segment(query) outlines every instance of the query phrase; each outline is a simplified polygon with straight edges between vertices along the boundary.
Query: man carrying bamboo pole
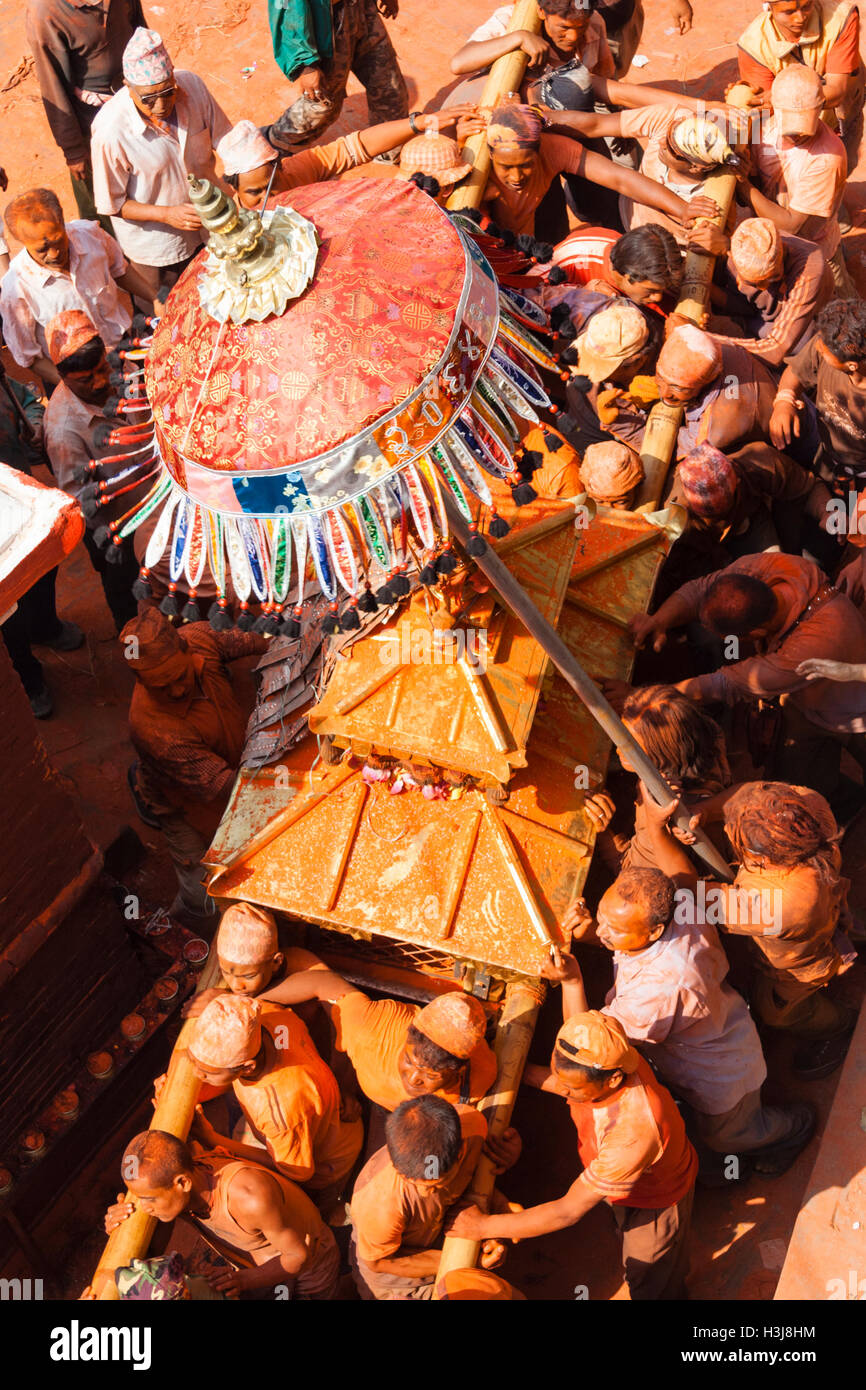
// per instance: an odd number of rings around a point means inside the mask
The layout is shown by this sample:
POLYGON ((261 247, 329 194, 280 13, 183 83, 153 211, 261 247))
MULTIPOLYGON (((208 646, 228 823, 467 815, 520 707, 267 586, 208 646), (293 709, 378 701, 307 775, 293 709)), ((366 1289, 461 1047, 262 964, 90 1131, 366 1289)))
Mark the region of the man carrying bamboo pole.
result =
POLYGON ((448 1234, 473 1240, 522 1239, 544 1235, 576 1225, 591 1210, 606 1200, 622 1235, 624 1274, 632 1301, 682 1298, 688 1263, 688 1236, 698 1158, 686 1135, 683 1121, 669 1092, 656 1079, 647 1063, 629 1043, 619 1022, 596 1010, 570 1016, 559 1031, 553 1051, 549 1083, 544 1088, 566 1098, 576 1130, 583 1171, 561 1198, 518 1212, 484 1214, 474 1205, 456 1214, 448 1234))
POLYGON ((138 1209, 166 1224, 184 1216, 242 1265, 211 1276, 209 1281, 216 1290, 227 1294, 260 1293, 280 1287, 305 1299, 329 1299, 334 1296, 339 1272, 339 1253, 334 1236, 307 1195, 287 1178, 250 1161, 237 1162, 223 1152, 193 1154, 183 1141, 164 1131, 148 1130, 134 1137, 125 1149, 121 1169, 136 1203, 125 1202, 122 1197, 106 1212, 105 1229, 109 1235, 138 1209))

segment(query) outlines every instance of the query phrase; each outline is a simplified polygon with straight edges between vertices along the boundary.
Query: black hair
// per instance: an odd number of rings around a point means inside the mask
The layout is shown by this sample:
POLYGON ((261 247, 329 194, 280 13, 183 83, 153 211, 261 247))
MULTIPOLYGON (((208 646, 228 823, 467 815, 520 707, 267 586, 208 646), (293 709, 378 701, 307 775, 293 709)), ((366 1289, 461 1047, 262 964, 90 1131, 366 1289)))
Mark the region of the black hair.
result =
POLYGON ((181 1173, 193 1173, 193 1159, 188 1146, 175 1136, 167 1132, 152 1129, 136 1135, 127 1146, 123 1156, 122 1175, 128 1180, 145 1179, 155 1187, 163 1189, 170 1187, 175 1177, 181 1173))
POLYGON ((610 262, 615 271, 632 282, 649 281, 659 285, 668 293, 676 294, 681 286, 684 264, 682 252, 675 238, 666 228, 650 223, 633 229, 626 233, 613 244, 610 251, 610 262))
POLYGON ((37 219, 48 217, 63 225, 64 217, 60 202, 53 190, 45 188, 37 188, 23 192, 9 202, 6 207, 4 217, 7 226, 17 238, 17 225, 22 220, 33 222, 37 219))
POLYGON ((593 1066, 587 1066, 568 1056, 557 1043, 554 1049, 553 1060, 554 1069, 558 1072, 568 1072, 577 1075, 583 1082, 591 1082, 608 1083, 620 1068, 609 1069, 593 1066))
POLYGON ((393 1167, 404 1177, 416 1180, 430 1180, 442 1177, 454 1167, 460 1155, 462 1134, 459 1116, 454 1106, 442 1098, 432 1095, 423 1095, 402 1102, 388 1117, 385 1127, 386 1144, 393 1167))
POLYGON ((410 1024, 407 1033, 407 1041, 415 1053, 421 1065, 443 1074, 462 1069, 465 1064, 465 1059, 459 1058, 434 1042, 412 1024, 410 1024))
POLYGON ((227 183, 236 193, 239 187, 239 174, 230 174, 224 173, 222 177, 224 182, 227 183))
POLYGON ((720 573, 710 586, 700 609, 700 621, 718 635, 746 636, 766 624, 776 611, 776 598, 770 586, 750 575, 738 573, 720 573))
POLYGON ((62 378, 69 374, 91 370, 97 367, 105 354, 105 344, 100 336, 96 335, 74 353, 67 357, 57 365, 57 371, 62 378))
POLYGON ((573 13, 593 12, 596 8, 595 0, 541 0, 539 8, 547 15, 565 18, 573 13))
POLYGON ((620 897, 630 903, 636 903, 646 908, 654 923, 669 923, 673 915, 675 903, 675 885, 672 879, 658 869, 653 867, 626 869, 619 874, 613 885, 620 897))
POLYGON ((832 301, 823 308, 817 318, 816 324, 817 330, 826 346, 841 361, 866 362, 866 302, 860 299, 842 299, 832 301))

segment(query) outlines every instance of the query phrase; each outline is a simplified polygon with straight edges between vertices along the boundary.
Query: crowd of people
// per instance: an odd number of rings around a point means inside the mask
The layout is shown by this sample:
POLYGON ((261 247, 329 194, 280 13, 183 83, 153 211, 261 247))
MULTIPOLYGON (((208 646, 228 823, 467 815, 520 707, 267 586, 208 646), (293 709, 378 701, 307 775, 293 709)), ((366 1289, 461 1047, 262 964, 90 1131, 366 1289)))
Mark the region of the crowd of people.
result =
MULTIPOLYGON (((866 307, 847 269, 844 236, 858 214, 849 188, 863 133, 864 72, 853 0, 768 0, 738 40, 739 81, 705 101, 625 80, 644 24, 641 0, 543 0, 540 32, 510 28, 514 6, 501 6, 453 52, 455 83, 439 111, 413 111, 386 24, 398 0, 268 0, 275 59, 289 82, 285 109, 266 125, 224 110, 200 75, 178 68, 137 0, 27 0, 27 29, 48 122, 68 166, 79 217, 68 221, 55 189, 11 187, 3 222, 21 249, 0 263, 3 343, 33 386, 2 378, 2 461, 28 472, 41 462, 83 507, 86 547, 133 672, 130 788, 141 819, 158 829, 178 877, 175 910, 195 922, 215 913, 200 864, 234 784, 247 722, 228 665, 268 650, 268 635, 178 619, 137 590, 139 537, 105 550, 98 532, 149 486, 136 477, 115 496, 95 495, 92 480, 129 466, 110 441, 118 388, 109 355, 141 315, 159 317, 173 286, 206 241, 186 177, 209 178, 249 210, 304 183, 344 177, 412 178, 441 205, 472 169, 472 145, 484 139, 491 158, 479 229, 529 263, 520 288, 566 344, 557 415, 527 437, 536 493, 629 509, 637 503, 650 408, 659 401, 682 412, 662 506, 680 509, 683 530, 669 552, 651 612, 630 619, 644 683, 605 688, 633 737, 696 816, 691 834, 671 828, 675 806, 613 793, 634 774, 623 755, 607 790, 586 801, 609 885, 593 905, 580 900, 561 924, 568 943, 543 969, 561 991, 562 1021, 548 1067, 528 1066, 524 1082, 565 1099, 576 1131, 580 1174, 560 1199, 523 1209, 497 1190, 485 1211, 472 1201, 472 1176, 482 1150, 501 1175, 521 1159, 518 1130, 490 1136, 479 1102, 497 1078, 487 1011, 473 996, 450 989, 423 1006, 369 997, 309 952, 283 945, 272 914, 242 903, 224 912, 215 938, 223 985, 187 1006, 194 1023, 188 1054, 203 1087, 190 1143, 153 1129, 130 1141, 121 1168, 128 1188, 105 1219, 111 1231, 137 1207, 165 1223, 184 1215, 228 1261, 204 1286, 171 1255, 117 1271, 122 1297, 348 1296, 344 1262, 362 1299, 523 1298, 497 1273, 510 1243, 575 1226, 596 1205, 608 1203, 622 1240, 623 1273, 633 1299, 684 1298, 695 1183, 782 1174, 813 1138, 817 1117, 810 1103, 768 1104, 763 1039, 794 1038, 787 1081, 828 1077, 843 1063, 857 1015, 838 988, 863 930, 849 907, 840 843, 866 800, 866 307), (716 258, 709 302, 699 324, 676 310, 691 251, 716 258), (490 65, 518 49, 527 57, 522 87, 492 111, 478 106, 490 65), (369 128, 313 145, 341 111, 350 72, 367 89, 369 128), (446 1231, 481 1242, 480 1268, 437 1275, 446 1231), (613 986, 590 1001, 579 961, 593 945, 612 954, 613 986), (714 882, 689 848, 700 825, 733 868, 733 883, 714 882), (736 180, 729 212, 708 193, 721 170, 736 180)), ((34 647, 75 650, 85 634, 58 616, 52 570, 3 625, 3 638, 38 719, 52 715, 52 697, 34 647)), ((689 0, 671 0, 674 29, 691 27, 689 0)))

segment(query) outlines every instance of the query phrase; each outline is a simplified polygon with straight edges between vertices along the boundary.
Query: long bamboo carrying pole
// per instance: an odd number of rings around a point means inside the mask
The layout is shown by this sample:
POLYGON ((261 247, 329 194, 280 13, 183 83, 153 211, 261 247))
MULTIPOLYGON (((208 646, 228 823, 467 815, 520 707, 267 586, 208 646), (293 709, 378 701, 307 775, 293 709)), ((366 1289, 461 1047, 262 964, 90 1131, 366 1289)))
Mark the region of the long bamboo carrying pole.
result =
MULTIPOLYGON (((489 175, 490 156, 484 131, 467 139, 463 152, 463 160, 472 164, 472 172, 453 192, 446 204, 449 210, 480 207, 489 175)), ((492 65, 479 104, 482 109, 494 109, 508 93, 519 91, 528 59, 524 52, 519 49, 498 58, 492 65)), ((539 34, 542 21, 535 0, 518 0, 507 30, 513 32, 520 29, 539 34)))
MULTIPOLYGON (((480 1101, 478 1107, 487 1116, 489 1134, 499 1137, 509 1124, 545 988, 541 983, 535 986, 524 982, 516 982, 508 985, 494 1045, 498 1068, 496 1088, 480 1101)), ((471 1267, 477 1263, 481 1243, 464 1238, 451 1236, 445 1238, 436 1280, 449 1271, 471 1267)), ((482 1154, 477 1165, 470 1192, 483 1208, 488 1210, 496 1179, 492 1163, 482 1154)))
MULTIPOLYGON (((579 697, 597 722, 645 783, 658 804, 667 804, 677 797, 598 688, 566 646, 557 632, 537 609, 528 595, 500 558, 487 546, 482 554, 472 559, 491 582, 501 599, 548 655, 559 672, 579 697)), ((731 870, 700 828, 693 849, 718 876, 728 882, 732 879, 731 870)), ((469 528, 453 501, 443 492, 450 529, 464 548, 469 539, 469 528)), ((683 801, 674 821, 678 827, 688 830, 691 813, 683 801)))
MULTIPOLYGON (((658 402, 651 409, 645 431, 641 456, 645 476, 637 495, 635 506, 647 504, 659 506, 670 467, 675 455, 678 432, 683 420, 683 409, 658 402)), ((683 281, 676 309, 677 313, 698 323, 708 305, 716 257, 698 249, 690 249, 686 256, 683 281)), ((713 219, 714 225, 725 226, 735 190, 736 176, 725 169, 705 179, 700 193, 714 199, 720 209, 719 216, 713 219)))
MULTIPOLYGON (((186 1047, 195 1020, 187 1020, 181 1030, 174 1047, 161 1097, 155 1109, 149 1128, 169 1133, 186 1141, 192 1123, 201 1083, 195 1074, 186 1054, 186 1047)), ((98 1301, 118 1300, 114 1276, 115 1270, 146 1254, 156 1226, 156 1220, 138 1209, 109 1236, 92 1280, 92 1286, 98 1301)), ((218 984, 220 973, 216 952, 212 949, 210 957, 197 984, 196 993, 218 984)), ((127 1191, 125 1201, 135 1201, 134 1197, 127 1191)))

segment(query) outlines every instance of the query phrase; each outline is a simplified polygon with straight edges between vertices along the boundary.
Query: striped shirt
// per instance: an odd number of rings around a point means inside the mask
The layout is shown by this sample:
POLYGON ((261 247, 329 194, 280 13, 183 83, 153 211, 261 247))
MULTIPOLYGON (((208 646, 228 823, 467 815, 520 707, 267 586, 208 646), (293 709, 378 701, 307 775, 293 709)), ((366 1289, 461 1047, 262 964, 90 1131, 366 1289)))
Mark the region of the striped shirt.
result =
POLYGON ((799 237, 783 235, 784 263, 780 280, 768 288, 738 283, 732 259, 728 256, 724 284, 731 315, 743 323, 747 333, 747 337, 733 339, 714 334, 720 341, 734 342, 759 357, 770 367, 781 368, 786 357, 799 351, 814 336, 814 318, 833 295, 833 282, 822 251, 816 244, 799 237))

